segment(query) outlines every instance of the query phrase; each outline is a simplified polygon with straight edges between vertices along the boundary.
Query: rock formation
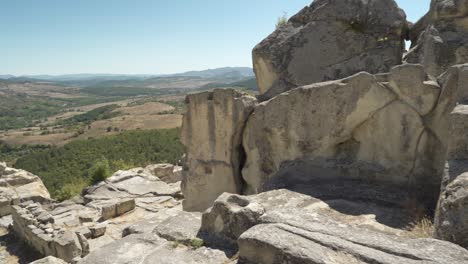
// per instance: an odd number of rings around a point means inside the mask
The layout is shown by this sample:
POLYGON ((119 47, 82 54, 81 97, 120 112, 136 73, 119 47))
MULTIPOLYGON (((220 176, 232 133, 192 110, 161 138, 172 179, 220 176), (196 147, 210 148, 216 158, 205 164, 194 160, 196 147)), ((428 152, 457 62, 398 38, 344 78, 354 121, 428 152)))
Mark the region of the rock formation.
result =
MULTIPOLYGON (((450 141, 444 175, 442 183, 441 193, 435 217, 435 237, 445 240, 453 242, 468 248, 468 179, 466 175, 468 171, 468 143, 467 139, 468 133, 468 106, 463 104, 458 104, 450 116, 451 123, 448 137, 450 141)), ((466 99, 463 95, 467 93, 468 87, 467 83, 468 65, 464 64, 450 69, 454 77, 450 82, 458 84, 457 98, 458 102, 464 102, 466 99)))
POLYGON ((310 6, 305 8, 291 18, 287 24, 280 27, 253 49, 253 63, 259 89, 262 99, 267 99, 293 88, 319 82, 344 78, 362 71, 373 73, 388 72, 392 66, 401 64, 404 47, 404 40, 407 30, 406 15, 397 5, 394 0, 372 0, 368 1, 356 0, 349 1, 335 0, 316 0, 310 6))
POLYGON ((14 168, 7 167, 5 163, 0 163, 0 217, 11 213, 11 205, 13 205, 26 201, 46 202, 50 200, 50 194, 42 182, 39 177, 23 170, 14 169, 14 168))
POLYGON ((186 169, 182 184, 182 190, 186 199, 184 201, 184 209, 190 211, 201 211, 207 209, 222 192, 240 193, 242 187, 241 182, 242 178, 240 172, 243 156, 241 145, 243 128, 247 119, 256 103, 256 99, 248 94, 231 89, 216 89, 212 92, 205 92, 197 94, 188 95, 186 100, 188 112, 184 115, 181 136, 181 140, 186 148, 186 169))
POLYGON ((468 29, 466 21, 468 17, 468 1, 464 0, 432 0, 430 10, 411 30, 410 34, 413 41, 413 47, 406 56, 406 60, 411 63, 421 63, 430 75, 437 76, 446 71, 451 65, 466 63, 468 60, 468 29))
MULTIPOLYGON (((437 128, 447 119, 453 105, 445 102, 451 102, 453 91, 458 86, 451 84, 441 86, 425 74, 422 65, 406 64, 392 68, 387 81, 381 82, 372 74, 362 73, 340 80, 314 84, 293 89, 259 105, 250 117, 245 128, 243 143, 247 158, 242 173, 245 180, 247 193, 255 193, 267 189, 283 187, 289 188, 302 187, 306 184, 321 187, 308 193, 318 197, 336 194, 346 196, 351 194, 336 190, 340 185, 353 184, 360 182, 373 185, 370 189, 386 186, 404 190, 417 190, 413 194, 425 195, 424 199, 434 206, 437 198, 448 139, 439 135, 437 128)), ((397 203, 403 203, 406 196, 399 196, 397 203)), ((362 197, 370 200, 375 195, 372 191, 369 197, 362 197)), ((356 192, 351 188, 346 188, 351 192, 356 192)), ((393 192, 384 192, 393 196, 393 192)))
MULTIPOLYGON (((83 196, 59 203, 46 199, 20 199, 16 205, 12 205, 8 213, 12 213, 13 231, 17 237, 43 256, 54 256, 68 262, 76 262, 90 253, 125 236, 125 230, 134 224, 149 218, 159 223, 181 211, 181 203, 180 182, 168 184, 162 181, 153 174, 158 167, 168 167, 164 165, 152 165, 147 168, 138 168, 126 171, 118 171, 104 182, 99 183, 84 190, 83 196)), ((32 177, 29 173, 20 170, 17 174, 39 180, 36 176, 32 177)), ((7 173, 10 184, 12 179, 22 179, 7 173)), ((159 175, 170 175, 158 171, 159 175)), ((2 211, 7 212, 4 206, 1 206, 2 211)), ((17 183, 10 188, 18 188, 17 183)), ((55 261, 52 259, 46 259, 43 261, 55 261)), ((16 171, 11 168, 5 171, 16 171)))
POLYGON ((286 190, 275 190, 251 196, 224 194, 215 201, 213 208, 204 213, 200 219, 199 214, 184 212, 166 219, 163 223, 157 224, 153 230, 143 234, 133 234, 93 252, 78 263, 80 264, 109 263, 117 264, 134 263, 254 263, 270 264, 293 263, 451 263, 468 263, 468 251, 460 247, 450 243, 433 239, 421 239, 411 238, 412 233, 388 227, 380 223, 370 212, 387 216, 387 220, 398 219, 403 215, 393 215, 396 211, 371 204, 339 200, 325 202, 309 196, 286 190), (343 209, 356 210, 355 215, 338 212, 343 209))
POLYGON ((468 173, 464 173, 456 178, 443 189, 439 203, 435 221, 435 236, 438 238, 456 243, 468 249, 468 173))

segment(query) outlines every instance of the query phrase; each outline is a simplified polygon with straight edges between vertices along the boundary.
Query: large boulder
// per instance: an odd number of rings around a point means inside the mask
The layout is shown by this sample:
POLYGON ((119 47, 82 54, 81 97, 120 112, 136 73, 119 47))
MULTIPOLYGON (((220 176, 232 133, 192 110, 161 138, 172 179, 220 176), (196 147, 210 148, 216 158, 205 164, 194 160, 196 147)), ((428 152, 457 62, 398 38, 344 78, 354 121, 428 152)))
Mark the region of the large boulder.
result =
POLYGON ((386 72, 393 66, 401 64, 407 27, 406 15, 397 5, 394 0, 372 0, 368 1, 358 0, 315 0, 310 6, 306 7, 292 17, 286 25, 279 26, 275 31, 253 49, 253 63, 261 98, 268 99, 278 94, 296 87, 324 81, 341 79, 362 71, 373 73, 386 72))
POLYGON ((240 193, 242 187, 241 166, 243 155, 241 145, 243 129, 247 119, 256 104, 256 99, 248 94, 232 89, 215 89, 214 91, 188 95, 186 99, 188 111, 184 116, 181 134, 181 140, 186 148, 186 162, 182 185, 182 191, 184 195, 184 209, 190 211, 202 211, 210 207, 215 199, 224 192, 240 193))
POLYGON ((406 56, 406 60, 411 63, 419 63, 423 64, 430 75, 437 76, 447 70, 450 66, 468 62, 468 28, 467 24, 468 10, 468 1, 464 0, 432 0, 430 10, 411 30, 412 48, 406 56))
MULTIPOLYGON (((246 193, 256 193, 267 189, 286 188, 308 184, 312 186, 323 186, 322 190, 334 190, 329 186, 337 186, 346 183, 362 183, 370 186, 371 193, 373 188, 391 187, 414 194, 424 201, 431 207, 435 206, 438 196, 448 142, 448 117, 455 104, 454 99, 458 83, 458 71, 454 69, 437 82, 425 74, 422 66, 407 64, 393 68, 384 82, 369 73, 360 73, 342 80, 314 84, 297 88, 264 102, 255 108, 246 125, 243 143, 247 158, 242 172, 246 185, 246 193)), ((397 195, 394 202, 402 204, 407 197, 397 195)), ((349 194, 335 191, 332 195, 341 196, 349 194)), ((308 193, 316 197, 318 192, 308 193)), ((389 195, 393 192, 382 192, 389 195)))
POLYGON ((447 185, 441 194, 435 219, 435 237, 456 243, 468 249, 468 173, 464 173, 447 185))
MULTIPOLYGON (((238 263, 343 263, 468 263, 468 251, 452 243, 426 238, 416 230, 409 231, 395 228, 391 226, 405 227, 407 225, 397 222, 406 218, 405 211, 394 207, 379 205, 369 202, 347 200, 321 200, 289 190, 276 190, 248 196, 225 193, 217 199, 213 207, 203 214, 200 232, 208 247, 223 248, 227 253, 231 247, 238 251, 239 259, 238 263)), ((405 221, 411 222, 411 217, 405 221)))
POLYGON ((334 263, 338 264, 359 263, 377 263, 381 264, 388 263, 428 263, 435 264, 468 263, 468 251, 451 243, 430 239, 403 239, 341 224, 315 216, 304 216, 299 214, 285 224, 279 223, 257 225, 241 235, 239 239, 239 263, 279 264, 283 263, 298 264, 334 263))

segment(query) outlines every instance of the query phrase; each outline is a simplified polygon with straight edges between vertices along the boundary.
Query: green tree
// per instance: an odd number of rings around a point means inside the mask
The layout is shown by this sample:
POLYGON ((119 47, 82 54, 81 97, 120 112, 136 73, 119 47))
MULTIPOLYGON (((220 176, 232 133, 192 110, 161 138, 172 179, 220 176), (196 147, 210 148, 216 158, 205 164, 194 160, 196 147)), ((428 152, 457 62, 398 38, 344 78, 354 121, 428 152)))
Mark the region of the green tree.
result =
POLYGON ((101 160, 98 160, 93 166, 90 170, 91 178, 91 184, 95 184, 105 180, 107 178, 112 174, 110 167, 109 162, 106 158, 101 158, 101 160))

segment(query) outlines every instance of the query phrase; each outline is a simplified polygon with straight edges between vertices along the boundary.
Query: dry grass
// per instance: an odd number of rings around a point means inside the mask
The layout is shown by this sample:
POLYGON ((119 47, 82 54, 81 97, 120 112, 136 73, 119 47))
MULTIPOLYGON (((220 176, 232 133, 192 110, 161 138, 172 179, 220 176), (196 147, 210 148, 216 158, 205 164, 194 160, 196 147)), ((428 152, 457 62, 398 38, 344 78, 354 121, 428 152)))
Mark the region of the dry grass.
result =
POLYGON ((434 228, 433 222, 430 218, 426 216, 411 223, 406 229, 410 232, 412 237, 419 238, 428 238, 433 236, 434 228))
POLYGON ((427 238, 433 236, 434 228, 432 217, 429 216, 425 207, 421 205, 416 198, 411 198, 406 201, 404 205, 404 209, 406 210, 413 220, 410 223, 405 229, 410 232, 410 237, 419 238, 427 238))
MULTIPOLYGON (((50 126, 47 130, 53 133, 41 135, 43 131, 38 127, 25 129, 11 130, 0 135, 0 139, 10 144, 19 145, 27 144, 28 145, 63 145, 77 139, 85 139, 117 134, 123 131, 134 130, 166 129, 180 127, 182 122, 182 115, 178 114, 160 114, 160 113, 173 111, 174 107, 163 103, 155 102, 150 102, 140 105, 126 107, 135 100, 125 100, 117 102, 98 104, 86 106, 79 109, 81 111, 89 111, 99 107, 111 104, 117 104, 121 107, 114 110, 122 113, 122 115, 110 119, 97 121, 84 128, 84 133, 76 137, 72 136, 76 133, 72 131, 64 131, 64 129, 54 130, 50 126), (112 128, 109 133, 108 128, 112 128)), ((69 118, 77 114, 81 114, 84 112, 70 112, 49 118, 48 121, 41 125, 51 126, 59 119, 69 118)))

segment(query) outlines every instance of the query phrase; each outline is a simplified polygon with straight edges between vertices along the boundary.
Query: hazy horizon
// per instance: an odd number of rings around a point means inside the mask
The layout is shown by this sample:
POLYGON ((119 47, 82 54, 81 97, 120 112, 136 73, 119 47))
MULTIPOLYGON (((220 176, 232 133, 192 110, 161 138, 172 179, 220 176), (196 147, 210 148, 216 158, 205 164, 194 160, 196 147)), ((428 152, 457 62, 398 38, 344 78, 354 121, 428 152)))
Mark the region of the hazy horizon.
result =
MULTIPOLYGON (((251 51, 256 44, 273 32, 277 18, 286 12, 289 17, 313 1, 311 0, 287 0, 225 1, 207 0, 192 2, 176 2, 142 0, 137 3, 127 0, 99 1, 85 0, 74 2, 55 0, 8 1, 2 5, 3 14, 0 18, 0 29, 3 35, 3 40, 0 44, 0 56, 3 62, 0 66, 0 75, 13 75, 17 76, 32 75, 104 74, 129 75, 160 75, 227 67, 251 67, 251 51)), ((405 0, 397 0, 399 6, 405 10, 409 20, 414 22, 428 11, 430 0, 411 1, 405 0)))

